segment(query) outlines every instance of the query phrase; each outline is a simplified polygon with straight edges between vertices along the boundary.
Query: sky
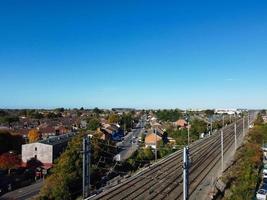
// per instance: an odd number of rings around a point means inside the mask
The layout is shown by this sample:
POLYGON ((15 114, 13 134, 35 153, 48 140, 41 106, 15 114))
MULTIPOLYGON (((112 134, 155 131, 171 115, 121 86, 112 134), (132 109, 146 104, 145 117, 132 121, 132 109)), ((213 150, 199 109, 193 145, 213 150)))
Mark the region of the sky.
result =
POLYGON ((0 108, 54 108, 59 107, 72 108, 76 107, 95 108, 130 107, 143 108, 267 108, 267 0, 262 0, 178 0, 174 1, 166 0, 162 1, 152 0, 86 0, 65 1, 53 0, 40 1, 32 0, 9 0, 0 2, 0 108))

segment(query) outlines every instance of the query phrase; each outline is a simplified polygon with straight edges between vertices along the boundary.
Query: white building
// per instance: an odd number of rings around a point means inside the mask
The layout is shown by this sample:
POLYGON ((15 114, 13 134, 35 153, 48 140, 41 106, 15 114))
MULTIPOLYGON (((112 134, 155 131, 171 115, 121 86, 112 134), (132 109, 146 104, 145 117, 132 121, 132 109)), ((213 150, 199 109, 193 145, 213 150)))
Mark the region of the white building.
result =
POLYGON ((22 160, 25 165, 29 160, 33 158, 37 159, 45 165, 52 165, 54 160, 65 150, 69 141, 75 134, 76 133, 68 133, 68 134, 57 136, 43 140, 34 143, 26 144, 22 145, 22 160))
POLYGON ((231 115, 238 114, 241 112, 236 109, 215 109, 215 113, 220 114, 227 114, 231 115))

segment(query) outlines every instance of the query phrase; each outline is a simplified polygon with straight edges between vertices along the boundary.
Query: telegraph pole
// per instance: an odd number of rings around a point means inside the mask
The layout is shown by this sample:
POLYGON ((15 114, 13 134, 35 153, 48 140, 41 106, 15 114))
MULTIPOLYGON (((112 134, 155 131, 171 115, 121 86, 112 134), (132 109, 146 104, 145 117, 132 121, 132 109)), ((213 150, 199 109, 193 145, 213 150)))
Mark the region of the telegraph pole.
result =
POLYGON ((188 146, 186 147, 184 147, 183 152, 183 200, 188 200, 189 198, 189 150, 188 146))
POLYGON ((212 133, 213 128, 212 125, 212 118, 211 120, 211 135, 212 133))
POLYGON ((248 130, 249 128, 250 121, 249 116, 249 110, 248 112, 248 130))
POLYGON ((155 130, 154 128, 155 140, 155 163, 157 160, 157 135, 155 130))
POLYGON ((245 117, 243 115, 243 138, 245 135, 245 117))
POLYGON ((190 140, 190 129, 189 120, 188 122, 188 146, 189 148, 190 140))
POLYGON ((89 197, 90 193, 90 137, 88 135, 83 138, 83 171, 83 199, 85 199, 89 197))
POLYGON ((221 130, 221 169, 223 174, 224 168, 224 153, 223 138, 223 130, 221 130))
POLYGON ((235 136, 234 134, 235 138, 235 151, 237 148, 237 126, 235 121, 234 128, 234 132, 235 136))

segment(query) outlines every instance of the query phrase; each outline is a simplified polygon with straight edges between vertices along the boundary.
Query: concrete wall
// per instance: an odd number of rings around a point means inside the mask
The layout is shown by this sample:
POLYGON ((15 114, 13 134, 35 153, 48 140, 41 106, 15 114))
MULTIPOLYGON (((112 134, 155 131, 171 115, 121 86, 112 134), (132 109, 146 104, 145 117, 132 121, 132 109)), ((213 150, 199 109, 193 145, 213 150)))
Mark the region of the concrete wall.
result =
POLYGON ((32 158, 33 158, 36 156, 38 160, 45 164, 52 164, 53 162, 53 149, 52 145, 45 144, 41 143, 33 143, 29 144, 26 144, 22 145, 22 161, 25 163, 32 158))

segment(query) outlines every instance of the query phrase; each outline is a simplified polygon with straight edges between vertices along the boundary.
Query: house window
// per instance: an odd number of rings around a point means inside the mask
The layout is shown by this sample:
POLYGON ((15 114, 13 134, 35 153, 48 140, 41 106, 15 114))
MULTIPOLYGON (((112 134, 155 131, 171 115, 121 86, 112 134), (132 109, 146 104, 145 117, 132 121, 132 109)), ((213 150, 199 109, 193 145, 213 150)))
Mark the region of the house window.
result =
POLYGON ((37 161, 37 155, 36 155, 34 157, 37 161))
POLYGON ((37 147, 35 147, 35 151, 37 151, 37 147))

